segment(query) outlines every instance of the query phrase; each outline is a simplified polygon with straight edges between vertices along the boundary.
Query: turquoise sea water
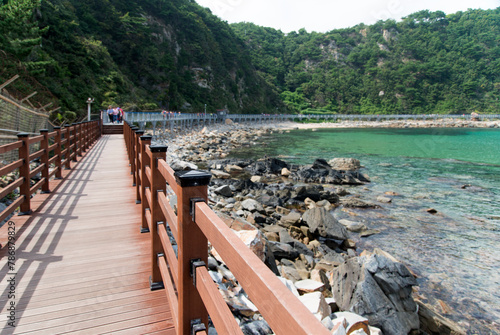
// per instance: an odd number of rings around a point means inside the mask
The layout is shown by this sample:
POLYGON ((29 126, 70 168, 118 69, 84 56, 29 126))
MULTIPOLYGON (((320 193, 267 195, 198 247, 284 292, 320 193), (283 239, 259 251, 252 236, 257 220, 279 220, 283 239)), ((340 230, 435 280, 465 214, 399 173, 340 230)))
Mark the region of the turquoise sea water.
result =
POLYGON ((348 190, 367 201, 377 203, 376 197, 390 191, 399 194, 392 197, 392 203, 379 203, 382 209, 369 211, 357 210, 349 212, 338 209, 333 212, 336 217, 365 223, 368 227, 380 230, 380 234, 364 238, 351 234, 361 250, 379 247, 389 252, 409 266, 419 277, 419 294, 423 300, 433 305, 441 312, 460 324, 472 334, 500 333, 500 130, 495 129, 342 129, 296 130, 284 133, 275 133, 248 148, 239 149, 233 156, 259 158, 263 156, 280 157, 285 161, 310 165, 316 158, 353 157, 359 159, 373 182, 363 187, 353 187, 348 190), (427 208, 434 208, 439 212, 434 215, 427 213, 427 208))

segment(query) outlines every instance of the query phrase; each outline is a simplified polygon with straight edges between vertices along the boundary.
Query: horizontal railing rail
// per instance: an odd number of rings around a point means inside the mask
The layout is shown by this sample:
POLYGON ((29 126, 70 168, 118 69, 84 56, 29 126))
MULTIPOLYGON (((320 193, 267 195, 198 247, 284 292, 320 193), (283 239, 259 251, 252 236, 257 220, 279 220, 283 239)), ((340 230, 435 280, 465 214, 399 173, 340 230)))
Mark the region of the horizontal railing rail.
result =
POLYGON ((124 125, 124 137, 133 177, 133 185, 136 189, 137 201, 142 210, 140 229, 141 233, 149 233, 151 244, 151 266, 150 289, 164 289, 169 302, 177 334, 204 334, 208 328, 208 315, 219 334, 243 334, 207 269, 208 259, 208 242, 212 244, 262 315, 276 334, 328 334, 329 332, 286 286, 280 280, 225 224, 207 205, 208 189, 211 174, 203 171, 189 171, 175 172, 166 162, 167 146, 151 145, 151 137, 127 122, 124 125), (171 203, 175 197, 177 203, 171 203))
POLYGON ((0 199, 4 198, 19 188, 18 196, 0 213, 0 222, 2 222, 19 208, 18 215, 28 215, 32 213, 31 196, 40 190, 44 193, 51 193, 50 181, 53 177, 58 179, 62 178, 62 168, 71 169, 71 160, 77 161, 77 156, 82 156, 100 136, 99 121, 76 123, 62 127, 55 127, 53 132, 44 129, 40 131, 40 135, 32 136, 27 133, 17 133, 18 141, 0 146, 0 154, 18 150, 18 159, 0 168, 0 178, 17 171, 16 178, 0 191, 0 199), (35 184, 31 185, 32 181, 37 175, 41 176, 35 184), (32 164, 36 159, 38 166, 32 168, 32 164), (34 149, 35 145, 39 147, 34 149))
POLYGON ((237 122, 258 122, 263 123, 267 121, 275 121, 309 120, 313 119, 320 120, 331 120, 335 121, 342 120, 374 121, 405 120, 440 120, 444 119, 467 120, 467 121, 474 120, 482 121, 489 120, 496 120, 500 119, 500 114, 479 114, 475 116, 471 116, 471 114, 227 114, 223 115, 198 113, 200 114, 189 113, 181 114, 167 114, 167 116, 159 112, 154 113, 150 112, 126 112, 124 118, 127 122, 139 124, 142 131, 147 123, 170 125, 179 124, 183 126, 222 122, 227 119, 237 122))

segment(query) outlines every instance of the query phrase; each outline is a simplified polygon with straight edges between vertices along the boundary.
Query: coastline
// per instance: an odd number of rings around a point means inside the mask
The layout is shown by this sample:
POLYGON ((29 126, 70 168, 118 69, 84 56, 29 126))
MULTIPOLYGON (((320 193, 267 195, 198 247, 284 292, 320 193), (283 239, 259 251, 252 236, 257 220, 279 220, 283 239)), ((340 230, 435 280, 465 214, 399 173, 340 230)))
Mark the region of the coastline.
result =
MULTIPOLYGON (((500 122, 455 122, 413 121, 365 122, 348 122, 335 123, 317 123, 303 124, 291 122, 281 122, 274 124, 233 124, 213 125, 200 129, 193 130, 177 137, 168 143, 173 150, 172 160, 185 160, 203 166, 208 162, 226 157, 228 152, 244 145, 252 145, 260 136, 277 131, 286 131, 296 129, 308 129, 312 130, 322 128, 439 128, 499 128, 500 122), (200 148, 203 144, 209 144, 204 148, 200 148)), ((230 213, 236 212, 232 203, 227 201, 227 197, 215 196, 215 187, 211 187, 212 204, 220 210, 230 213)), ((462 327, 467 325, 461 323, 460 325, 450 322, 450 327, 459 333, 465 333, 462 327)), ((236 204, 245 199, 247 195, 235 195, 236 204)), ((430 311, 430 306, 425 306, 430 314, 434 313, 434 318, 439 318, 439 313, 430 311)), ((226 182, 216 185, 220 187, 226 182)), ((446 323, 443 318, 441 324, 446 323)))
POLYGON ((345 121, 334 123, 335 122, 312 123, 280 122, 282 123, 273 124, 278 128, 286 130, 297 129, 309 129, 332 128, 500 128, 500 120, 494 121, 470 121, 460 120, 445 119, 436 121, 432 120, 425 121, 419 120, 409 120, 403 121, 399 120, 383 121, 345 121))

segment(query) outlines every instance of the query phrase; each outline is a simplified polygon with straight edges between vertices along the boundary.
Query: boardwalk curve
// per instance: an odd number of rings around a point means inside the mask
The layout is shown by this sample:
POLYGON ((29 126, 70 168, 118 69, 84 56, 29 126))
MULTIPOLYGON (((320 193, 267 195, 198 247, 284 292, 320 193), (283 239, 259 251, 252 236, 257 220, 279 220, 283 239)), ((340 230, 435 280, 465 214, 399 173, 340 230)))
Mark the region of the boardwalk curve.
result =
MULTIPOLYGON (((88 334, 141 334, 157 332, 164 334, 175 334, 168 304, 162 291, 151 291, 149 286, 150 264, 150 243, 148 234, 140 234, 140 206, 136 206, 128 160, 122 135, 104 135, 84 156, 73 169, 63 171, 64 180, 55 184, 52 188, 53 193, 36 195, 32 200, 34 214, 29 216, 15 216, 10 220, 16 228, 16 258, 14 271, 9 271, 8 265, 7 248, 3 247, 0 252, 0 302, 2 334, 65 334, 69 333, 88 334), (13 300, 15 305, 15 327, 9 326, 6 312, 13 300), (10 278, 15 278, 15 299, 8 298, 12 287, 9 283, 10 278)), ((3 229, 0 239, 4 246, 6 236, 3 229)))

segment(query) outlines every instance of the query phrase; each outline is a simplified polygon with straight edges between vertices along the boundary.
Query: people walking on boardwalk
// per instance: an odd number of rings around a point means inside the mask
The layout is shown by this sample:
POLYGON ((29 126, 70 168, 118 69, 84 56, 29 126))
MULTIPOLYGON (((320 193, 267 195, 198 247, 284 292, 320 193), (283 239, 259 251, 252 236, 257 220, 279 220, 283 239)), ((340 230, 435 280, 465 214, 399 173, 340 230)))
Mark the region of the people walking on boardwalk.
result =
POLYGON ((109 122, 112 123, 114 122, 114 116, 112 107, 111 105, 109 106, 108 107, 107 113, 109 118, 109 122))
POLYGON ((117 107, 118 108, 114 108, 113 111, 113 123, 118 122, 119 116, 119 108, 117 107))
POLYGON ((123 110, 119 107, 117 107, 118 113, 118 123, 121 123, 123 119, 123 110))

